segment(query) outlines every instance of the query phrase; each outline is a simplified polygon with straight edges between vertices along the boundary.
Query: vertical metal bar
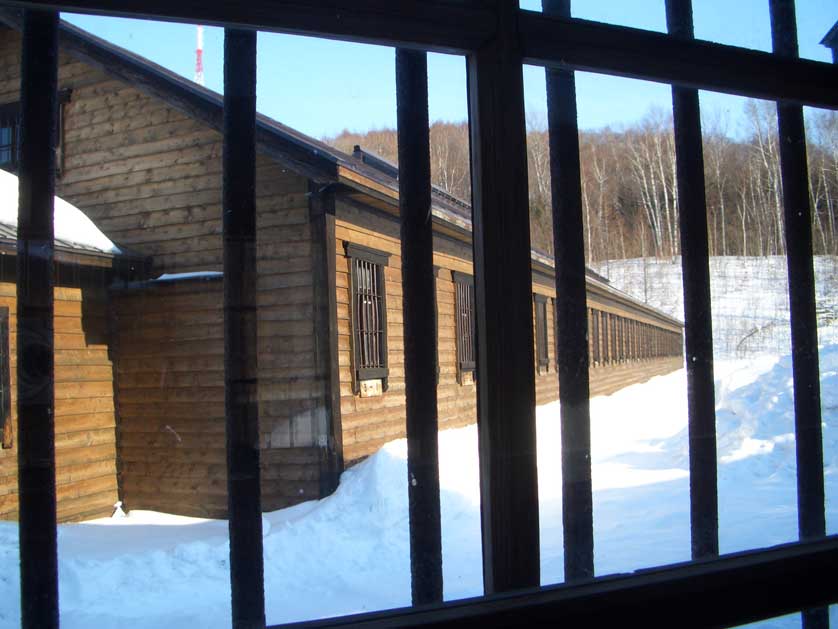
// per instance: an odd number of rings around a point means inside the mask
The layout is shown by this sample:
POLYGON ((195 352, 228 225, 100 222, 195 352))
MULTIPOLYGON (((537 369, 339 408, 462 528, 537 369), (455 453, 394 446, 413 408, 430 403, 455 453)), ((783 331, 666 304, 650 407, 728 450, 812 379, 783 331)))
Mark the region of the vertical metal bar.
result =
POLYGON ((522 61, 517 32, 518 9, 516 0, 493 0, 491 4, 497 12, 497 32, 478 50, 470 54, 467 60, 473 207, 477 345, 477 400, 480 461, 484 586, 486 594, 540 585, 539 523, 536 456, 534 344, 531 302, 532 285, 522 61))
MULTIPOLYGON (((585 253, 584 248, 582 199, 575 80, 574 71, 545 69, 549 137, 555 269, 559 393, 561 418, 563 535, 565 581, 571 581, 593 577, 594 567, 590 416, 589 400, 590 392, 587 338, 585 253)), ((571 0, 541 0, 544 14, 571 18, 571 0)))
MULTIPOLYGON (((690 526, 693 559, 719 555, 719 516, 716 459, 716 406, 713 379, 713 334, 710 304, 710 267, 707 244, 707 208, 704 193, 704 155, 701 142, 701 118, 697 89, 672 86, 672 114, 675 125, 675 148, 681 240, 681 267, 683 275, 687 354, 687 402, 689 421, 690 467, 690 526)), ((666 22, 671 36, 693 40, 692 0, 666 0, 666 22)), ((656 355, 669 354, 656 345, 656 355)))
POLYGON ((438 423, 436 377, 437 351, 435 321, 435 279, 433 267, 433 233, 432 224, 427 72, 427 56, 425 52, 396 49, 396 76, 402 261, 406 421, 412 602, 416 605, 442 601, 443 591, 438 453, 438 423))
POLYGON ((227 28, 225 32, 224 53, 223 229, 224 271, 225 401, 231 584, 233 628, 254 629, 265 626, 261 498, 260 489, 260 447, 258 414, 256 262, 255 152, 256 58, 256 32, 227 28))
MULTIPOLYGON (((811 213, 808 189, 808 173, 803 113, 801 105, 777 102, 780 161, 784 209, 784 230, 787 254, 793 369, 797 472, 798 526, 800 540, 816 539, 825 536, 825 502, 817 325, 815 305, 815 284, 812 256, 811 213)), ((781 57, 799 58, 794 0, 770 0, 773 52, 781 57)), ((802 616, 805 629, 829 627, 828 608, 804 610, 802 616)))
MULTIPOLYGON (((576 76, 571 70, 546 69, 545 73, 547 86, 547 112, 550 146, 550 175, 553 205, 553 249, 556 253, 556 309, 558 341, 559 396, 562 424, 562 520, 564 527, 564 565, 566 582, 594 576, 593 499, 591 480, 591 440, 590 391, 586 317, 587 297, 585 278, 585 243, 583 234, 581 170, 579 162, 579 133, 576 108, 576 76)), ((542 0, 543 13, 567 18, 571 17, 570 0, 542 0)))
POLYGON ((26 11, 24 15, 21 86, 22 135, 20 149, 18 235, 17 252, 17 371, 19 530, 22 627, 27 629, 59 627, 57 555, 54 414, 54 361, 53 296, 55 157, 54 148, 57 136, 58 13, 50 11, 26 11))

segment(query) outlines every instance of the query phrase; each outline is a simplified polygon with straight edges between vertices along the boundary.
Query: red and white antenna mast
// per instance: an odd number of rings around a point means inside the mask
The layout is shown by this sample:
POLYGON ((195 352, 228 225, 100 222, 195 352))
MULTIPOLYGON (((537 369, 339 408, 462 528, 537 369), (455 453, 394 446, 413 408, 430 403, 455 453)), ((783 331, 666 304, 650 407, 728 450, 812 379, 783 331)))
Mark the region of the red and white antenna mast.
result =
POLYGON ((196 40, 196 60, 194 81, 204 87, 203 53, 203 25, 197 25, 196 40))

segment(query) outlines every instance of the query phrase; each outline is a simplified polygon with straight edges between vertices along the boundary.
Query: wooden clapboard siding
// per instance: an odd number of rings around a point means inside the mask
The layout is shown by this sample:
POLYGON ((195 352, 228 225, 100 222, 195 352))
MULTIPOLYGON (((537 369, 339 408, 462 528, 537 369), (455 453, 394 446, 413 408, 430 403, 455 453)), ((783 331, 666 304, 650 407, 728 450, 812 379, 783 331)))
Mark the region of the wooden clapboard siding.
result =
MULTIPOLYGON (((113 79, 103 72, 62 52, 60 56, 59 87, 72 89, 70 100, 63 105, 63 155, 61 175, 57 182, 57 193, 87 213, 110 239, 140 255, 154 256, 153 263, 155 272, 174 272, 221 269, 221 135, 171 107, 161 100, 146 95, 133 86, 113 79)), ((0 103, 18 101, 20 74, 20 37, 18 32, 4 29, 0 50, 2 61, 0 79, 0 103)), ((264 193, 272 194, 271 179, 264 193)))
MULTIPOLYGON (((113 292, 112 303, 118 378, 119 430, 119 466, 122 497, 127 508, 161 509, 195 516, 222 517, 226 515, 226 462, 224 444, 223 292, 221 279, 199 279, 149 284, 113 292)), ((264 509, 275 509, 319 496, 319 449, 312 446, 320 388, 303 370, 261 369, 259 385, 264 509)), ((281 305, 260 308, 259 331, 260 363, 277 354, 306 354, 313 326, 296 310, 283 314, 281 305), (272 315, 262 319, 261 312, 272 315)))
MULTIPOLYGON (((387 441, 404 436, 405 422, 403 339, 401 303, 401 264, 398 223, 396 219, 371 208, 365 210, 356 203, 339 202, 336 206, 335 250, 336 266, 335 296, 337 307, 338 357, 341 419, 344 459, 349 464, 371 454, 387 441), (390 257, 385 272, 385 287, 387 311, 389 387, 380 397, 362 398, 353 393, 350 308, 350 266, 344 247, 347 241, 388 253, 390 257)), ((459 383, 455 323, 455 291, 452 270, 472 274, 471 243, 436 233, 434 245, 434 260, 436 267, 437 333, 439 372, 438 389, 438 416, 441 429, 466 425, 476 421, 476 385, 459 383)), ((591 395, 609 394, 621 388, 679 368, 682 364, 681 357, 665 357, 630 360, 625 357, 618 361, 615 354, 614 361, 591 367, 591 395)), ((555 293, 551 277, 543 272, 533 272, 533 292, 547 297, 547 337, 549 361, 547 368, 536 371, 536 398, 539 405, 559 399, 556 346, 555 293)), ((681 328, 677 323, 606 287, 589 282, 588 299, 590 307, 680 334, 681 328)), ((535 327, 535 302, 531 305, 535 327)))
MULTIPOLYGON (((226 514, 226 482, 224 440, 223 283, 218 278, 147 284, 114 294, 114 329, 117 333, 120 433, 120 474, 123 495, 127 508, 155 508, 195 515, 222 517, 226 514)), ((327 418, 323 407, 327 381, 315 373, 312 262, 307 187, 309 182, 260 157, 257 168, 257 266, 259 403, 263 480, 263 508, 271 510, 320 496, 319 473, 327 418)), ((123 214, 102 220, 120 224, 129 233, 143 231, 150 222, 169 234, 186 226, 177 222, 185 216, 197 216, 194 207, 171 210, 152 210, 139 215, 123 214)), ((220 247, 220 206, 201 206, 202 225, 211 223, 209 209, 215 209, 215 236, 220 247)))
MULTIPOLYGON (((55 427, 57 496, 59 521, 66 522, 110 515, 118 498, 117 484, 113 370, 107 336, 107 285, 110 281, 106 271, 62 266, 56 271, 55 304, 55 427)), ((16 383, 16 288, 14 282, 15 258, 7 255, 0 263, 0 307, 9 308, 9 341, 12 394, 12 424, 13 444, 17 440, 16 383)), ((17 448, 0 450, 0 519, 17 519, 17 448)))

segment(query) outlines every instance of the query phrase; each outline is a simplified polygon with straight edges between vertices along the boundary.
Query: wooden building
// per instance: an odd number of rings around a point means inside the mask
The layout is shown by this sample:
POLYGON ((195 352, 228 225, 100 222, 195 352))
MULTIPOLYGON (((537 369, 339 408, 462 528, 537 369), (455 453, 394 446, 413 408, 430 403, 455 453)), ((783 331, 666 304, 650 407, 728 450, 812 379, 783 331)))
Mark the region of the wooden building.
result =
MULTIPOLYGON (((76 477, 59 456, 59 515, 65 520, 104 513, 118 497, 126 507, 217 517, 227 513, 224 422, 221 201, 222 97, 175 74, 68 24, 61 24, 59 84, 62 90, 59 195, 83 210, 111 240, 143 257, 142 272, 99 279, 97 320, 108 332, 96 345, 96 385, 76 388, 101 392, 105 402, 77 402, 86 409, 101 405, 94 419, 68 423, 66 441, 81 447, 76 456, 85 468, 99 466, 108 480, 88 483, 102 498, 88 511, 66 507, 80 492, 61 493, 67 479, 76 477)), ((404 435, 404 378, 397 170, 361 149, 349 156, 261 115, 257 121, 258 380, 263 509, 272 510, 333 492, 343 467, 371 453, 385 442, 404 435)), ((474 345, 470 207, 437 190, 433 196, 437 299, 439 420, 442 428, 475 422, 474 345)), ((592 394, 601 394, 682 366, 681 323, 611 288, 605 279, 591 272, 587 278, 592 394)), ((533 251, 532 278, 539 404, 557 399, 552 259, 533 251)), ((14 138, 20 71, 20 40, 16 13, 2 10, 0 38, 0 142, 14 138)), ((1 490, 12 496, 14 448, 0 453, 1 490)), ((0 507, 0 516, 13 517, 13 508, 0 507)))
MULTIPOLYGON (((58 517, 63 521, 87 519, 111 514, 118 498, 116 428, 114 397, 114 358, 109 340, 108 317, 108 286, 141 273, 143 261, 108 249, 65 240, 56 236, 54 305, 56 477, 57 481, 58 517)), ((0 519, 16 518, 18 510, 17 458, 17 369, 16 226, 0 218, 0 426, 2 434, 0 453, 0 519)), ((1 171, 0 176, 11 179, 16 187, 17 179, 1 171)))

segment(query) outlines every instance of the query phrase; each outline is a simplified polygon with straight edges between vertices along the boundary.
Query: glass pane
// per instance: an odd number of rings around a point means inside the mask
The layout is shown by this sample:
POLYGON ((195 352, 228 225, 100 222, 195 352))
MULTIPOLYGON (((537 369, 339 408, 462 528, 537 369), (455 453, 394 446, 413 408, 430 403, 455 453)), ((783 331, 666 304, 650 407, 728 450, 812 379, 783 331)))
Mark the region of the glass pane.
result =
MULTIPOLYGON (((629 3, 612 0, 578 0, 572 3, 572 17, 641 29, 666 32, 664 4, 658 0, 635 0, 629 3)), ((542 11, 542 2, 538 0, 520 0, 519 5, 522 9, 537 11, 542 11)))
MULTIPOLYGON (((768 4, 759 0, 746 0, 735 3, 729 3, 722 0, 707 0, 693 4, 696 37, 709 41, 770 52, 772 49, 770 16, 768 4), (748 28, 739 28, 744 23, 748 23, 748 28)), ((820 43, 824 37, 838 18, 838 10, 835 5, 827 0, 800 0, 795 3, 800 58, 828 62, 832 60, 830 50, 820 43)))

